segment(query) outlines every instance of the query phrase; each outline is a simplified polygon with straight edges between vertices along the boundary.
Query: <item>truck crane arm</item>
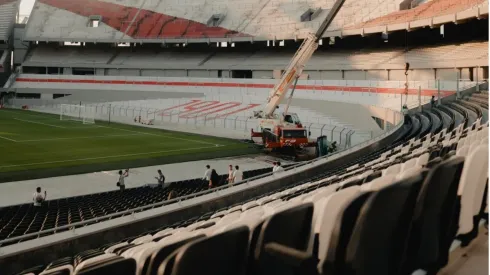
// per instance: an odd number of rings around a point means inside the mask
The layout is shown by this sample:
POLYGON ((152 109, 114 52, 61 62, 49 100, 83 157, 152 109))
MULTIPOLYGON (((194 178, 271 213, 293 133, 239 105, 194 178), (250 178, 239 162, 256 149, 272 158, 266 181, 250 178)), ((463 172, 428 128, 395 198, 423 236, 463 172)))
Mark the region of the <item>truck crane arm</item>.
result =
POLYGON ((307 63, 310 59, 315 51, 318 47, 318 43, 322 36, 333 20, 345 1, 346 0, 337 0, 318 30, 315 34, 309 33, 293 57, 291 61, 282 75, 280 80, 270 92, 265 108, 261 111, 254 113, 255 117, 260 118, 273 118, 274 112, 287 93, 289 88, 294 80, 299 78, 307 63))

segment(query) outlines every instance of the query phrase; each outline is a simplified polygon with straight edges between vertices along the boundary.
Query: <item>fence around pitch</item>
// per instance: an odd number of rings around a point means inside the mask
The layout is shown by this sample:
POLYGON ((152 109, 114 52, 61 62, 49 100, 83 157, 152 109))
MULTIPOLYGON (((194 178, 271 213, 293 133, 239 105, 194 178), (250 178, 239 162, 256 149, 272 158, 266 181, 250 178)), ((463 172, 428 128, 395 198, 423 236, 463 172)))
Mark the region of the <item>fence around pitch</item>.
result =
MULTIPOLYGON (((194 127, 202 127, 236 131, 248 134, 252 129, 257 130, 257 119, 243 116, 230 116, 232 115, 221 116, 217 114, 201 116, 198 114, 186 117, 179 116, 179 110, 161 111, 162 109, 133 106, 126 106, 109 104, 85 103, 77 103, 92 106, 95 111, 95 119, 101 121, 108 121, 127 124, 133 124, 142 121, 146 121, 153 120, 153 125, 160 128, 164 128, 169 123, 173 124, 188 125, 194 127)), ((358 144, 375 137, 376 133, 369 131, 363 131, 330 124, 318 123, 324 120, 329 120, 333 122, 330 118, 323 118, 317 117, 315 122, 303 122, 304 127, 308 130, 311 139, 315 139, 320 136, 326 136, 328 141, 332 142, 336 141, 341 148, 346 148, 358 144)), ((16 98, 10 105, 15 108, 19 108, 24 105, 28 105, 31 110, 55 114, 59 114, 61 104, 72 104, 76 103, 64 100, 20 99, 16 98)))

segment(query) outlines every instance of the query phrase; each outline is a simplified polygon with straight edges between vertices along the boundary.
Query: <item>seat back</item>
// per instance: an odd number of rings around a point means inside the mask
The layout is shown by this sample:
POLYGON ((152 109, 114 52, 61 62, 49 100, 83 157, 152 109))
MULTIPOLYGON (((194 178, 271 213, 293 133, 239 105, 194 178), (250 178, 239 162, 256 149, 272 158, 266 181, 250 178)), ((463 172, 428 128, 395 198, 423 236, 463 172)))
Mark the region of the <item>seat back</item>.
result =
POLYGON ((359 186, 355 186, 341 190, 330 195, 321 200, 315 202, 314 208, 313 239, 311 243, 313 254, 319 256, 319 266, 321 266, 326 259, 328 246, 337 218, 342 212, 346 204, 350 203, 353 199, 359 195, 361 191, 359 186))
POLYGON ((478 214, 483 198, 483 194, 488 173, 488 152, 489 148, 488 145, 480 145, 466 157, 465 162, 461 176, 458 193, 461 197, 461 208, 458 233, 463 234, 470 232, 473 228, 473 217, 478 214))
POLYGON ((413 159, 410 159, 403 163, 401 166, 400 172, 403 172, 415 166, 417 162, 417 159, 415 158, 411 158, 413 159))
POLYGON ((382 172, 380 171, 376 171, 366 177, 363 182, 364 183, 370 182, 371 181, 382 176, 382 172))
POLYGON ((382 176, 391 175, 395 175, 399 173, 401 168, 401 164, 394 164, 392 165, 383 171, 382 172, 382 176))
POLYGON ((418 197, 415 209, 407 256, 408 258, 404 268, 405 272, 410 272, 420 268, 437 267, 440 257, 449 251, 449 246, 447 242, 451 243, 454 238, 455 234, 451 219, 459 211, 455 209, 457 201, 457 193, 459 181, 464 162, 464 158, 460 157, 454 157, 439 164, 429 171, 425 179, 418 197), (444 247, 448 246, 446 252, 444 247))
POLYGON ((311 230, 311 225, 313 213, 313 203, 304 203, 293 208, 289 208, 281 212, 276 213, 264 221, 260 230, 253 253, 254 255, 253 274, 280 274, 285 275, 295 273, 290 267, 286 266, 278 259, 268 254, 264 249, 265 245, 269 243, 276 243, 298 250, 306 252, 309 243, 311 230))
POLYGON ((131 275, 135 274, 136 270, 136 263, 134 259, 130 258, 116 257, 104 262, 97 264, 95 264, 83 269, 76 273, 78 275, 97 275, 112 274, 127 275, 131 275))
POLYGON ((392 174, 391 174, 376 179, 361 186, 361 190, 368 191, 374 191, 384 187, 393 183, 394 180, 396 175, 392 174))
POLYGON ((248 244, 250 232, 247 227, 242 226, 213 236, 196 240, 185 245, 179 249, 175 258, 173 265, 172 275, 216 274, 244 274, 246 258, 248 250, 248 244))
POLYGON ((370 196, 362 207, 348 244, 345 262, 346 264, 342 274, 357 274, 355 275, 370 274, 385 275, 398 274, 400 271, 415 205, 418 194, 423 181, 423 174, 417 174, 385 187, 374 193, 370 196))
POLYGON ((345 270, 345 262, 346 250, 358 216, 362 207, 366 201, 372 194, 372 192, 365 192, 358 195, 343 208, 341 213, 336 218, 328 246, 327 254, 323 263, 320 268, 320 273, 324 274, 341 275, 345 270))
POLYGON ((152 275, 157 274, 159 268, 162 262, 172 253, 187 243, 198 239, 204 237, 204 235, 198 235, 194 236, 170 243, 166 246, 163 247, 157 251, 156 251, 147 259, 147 263, 145 262, 146 275, 152 275))

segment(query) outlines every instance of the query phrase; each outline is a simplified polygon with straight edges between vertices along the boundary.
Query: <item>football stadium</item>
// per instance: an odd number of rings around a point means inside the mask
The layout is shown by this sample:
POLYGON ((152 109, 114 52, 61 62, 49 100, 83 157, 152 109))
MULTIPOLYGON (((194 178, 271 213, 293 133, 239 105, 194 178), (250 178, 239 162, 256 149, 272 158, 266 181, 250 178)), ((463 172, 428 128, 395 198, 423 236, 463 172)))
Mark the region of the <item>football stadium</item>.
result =
POLYGON ((192 0, 0 0, 0 275, 193 275, 198 274, 359 275, 488 274, 488 171, 489 167, 488 68, 489 27, 487 0, 192 0))

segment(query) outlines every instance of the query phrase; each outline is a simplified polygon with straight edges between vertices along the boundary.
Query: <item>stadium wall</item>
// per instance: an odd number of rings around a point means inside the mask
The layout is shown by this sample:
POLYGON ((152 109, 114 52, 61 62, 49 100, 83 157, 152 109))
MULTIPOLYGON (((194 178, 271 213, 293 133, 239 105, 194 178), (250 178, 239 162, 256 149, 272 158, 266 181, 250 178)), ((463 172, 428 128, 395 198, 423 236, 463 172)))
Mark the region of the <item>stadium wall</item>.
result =
MULTIPOLYGON (((119 68, 94 68, 93 65, 82 64, 71 67, 58 67, 60 64, 40 64, 36 65, 28 63, 22 67, 23 72, 28 74, 51 75, 53 73, 48 73, 48 69, 54 69, 59 72, 58 74, 69 76, 79 74, 75 72, 78 69, 84 69, 93 73, 84 73, 87 75, 110 76, 132 76, 155 77, 185 77, 208 78, 232 78, 235 72, 250 71, 249 78, 256 79, 276 79, 280 78, 280 74, 276 74, 274 70, 259 69, 243 70, 192 69, 161 69, 119 68)), ((399 69, 353 69, 349 70, 343 69, 333 69, 329 70, 304 70, 302 79, 315 80, 369 80, 392 81, 405 81, 405 70, 399 69)), ((408 77, 410 81, 434 81, 438 79, 446 81, 455 81, 458 77, 458 72, 462 79, 472 79, 479 80, 488 79, 488 66, 472 66, 470 67, 448 68, 423 68, 410 70, 408 77)), ((19 49, 20 58, 25 54, 25 49, 19 49)), ((16 56, 14 60, 18 60, 16 56)))
MULTIPOLYGON (((144 91, 179 92, 186 93, 199 91, 211 94, 230 93, 263 94, 264 99, 278 80, 262 79, 233 79, 215 78, 163 77, 82 76, 48 75, 20 74, 12 88, 22 89, 23 93, 27 89, 35 93, 37 89, 51 90, 53 94, 59 93, 66 94, 76 85, 77 90, 144 91)), ((300 98, 351 103, 361 103, 365 105, 374 105, 382 107, 388 107, 399 110, 400 104, 400 96, 405 93, 405 81, 378 81, 356 80, 299 80, 295 97, 300 98)), ((410 81, 408 89, 408 95, 405 100, 409 106, 418 102, 418 89, 421 88, 421 101, 427 100, 430 96, 439 94, 437 86, 439 82, 441 95, 445 96, 455 93, 457 89, 474 84, 473 82, 440 81, 410 81)))

